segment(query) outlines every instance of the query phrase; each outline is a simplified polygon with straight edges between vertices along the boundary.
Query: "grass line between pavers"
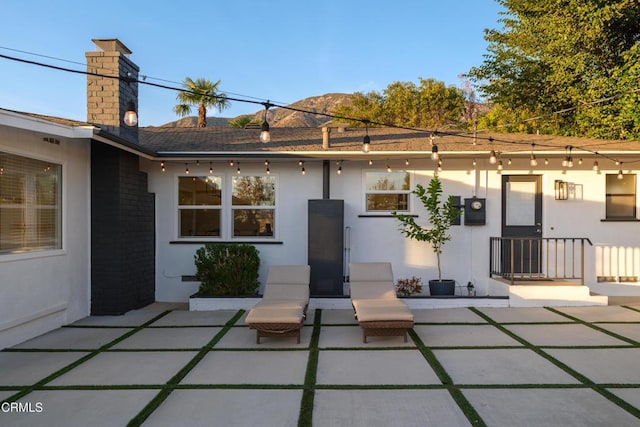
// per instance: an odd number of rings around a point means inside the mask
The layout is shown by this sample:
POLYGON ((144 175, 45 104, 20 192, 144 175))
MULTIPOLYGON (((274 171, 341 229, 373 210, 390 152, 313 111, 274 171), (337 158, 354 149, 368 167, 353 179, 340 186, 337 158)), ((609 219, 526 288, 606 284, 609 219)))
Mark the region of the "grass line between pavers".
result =
POLYGON ((453 383, 452 379, 438 360, 433 352, 424 343, 414 330, 410 329, 408 332, 418 349, 431 367, 470 423, 475 426, 487 426, 479 414, 464 395, 453 383))
POLYGON ((156 396, 126 425, 130 427, 135 426, 139 426, 162 404, 175 388, 178 383, 183 380, 186 376, 206 355, 220 340, 242 316, 245 311, 240 309, 214 337, 210 342, 203 346, 197 354, 179 371, 170 379, 156 396))
POLYGON ((640 346, 640 342, 634 340, 600 327, 590 322, 585 321, 576 317, 562 312, 551 307, 546 307, 546 309, 557 314, 559 314, 571 319, 572 319, 577 323, 581 324, 595 330, 608 335, 619 340, 626 342, 636 347, 640 346))
POLYGON ((312 427, 313 412, 319 355, 319 341, 322 322, 321 323, 322 313, 321 309, 316 309, 314 318, 313 329, 309 347, 309 354, 305 376, 304 386, 301 401, 298 422, 299 427, 312 427))
POLYGON ((639 308, 625 305, 621 307, 637 312, 640 312, 640 308, 639 308))
MULTIPOLYGON (((614 394, 610 392, 584 375, 578 372, 559 360, 553 357, 540 348, 530 343, 516 334, 502 326, 480 311, 472 307, 470 309, 486 319, 494 326, 514 339, 522 343, 529 349, 533 351, 570 375, 621 408, 625 410, 635 417, 640 419, 640 410, 636 408, 614 394)), ((546 306, 548 310, 564 315, 569 318, 573 317, 546 306)), ((588 325, 590 324, 574 317, 576 321, 588 325)), ((576 347, 567 347, 571 349, 576 347)))
MULTIPOLYGON (((171 310, 168 310, 161 313, 150 320, 138 326, 117 338, 95 350, 44 378, 32 385, 25 388, 18 393, 3 400, 1 403, 8 401, 15 401, 27 395, 37 388, 43 386, 89 360, 113 346, 126 339, 143 329, 147 326, 171 312, 171 310)), ((83 350, 75 350, 79 352, 83 350)))

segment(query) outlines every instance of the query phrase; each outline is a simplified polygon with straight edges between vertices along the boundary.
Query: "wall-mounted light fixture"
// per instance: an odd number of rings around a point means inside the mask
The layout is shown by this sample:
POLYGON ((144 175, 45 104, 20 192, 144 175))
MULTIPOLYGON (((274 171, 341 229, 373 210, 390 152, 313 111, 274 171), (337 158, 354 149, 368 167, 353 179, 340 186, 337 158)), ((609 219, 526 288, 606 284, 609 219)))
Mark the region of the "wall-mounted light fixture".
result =
POLYGON ((568 183, 564 181, 560 180, 555 180, 554 184, 555 198, 557 200, 567 200, 568 198, 568 183))

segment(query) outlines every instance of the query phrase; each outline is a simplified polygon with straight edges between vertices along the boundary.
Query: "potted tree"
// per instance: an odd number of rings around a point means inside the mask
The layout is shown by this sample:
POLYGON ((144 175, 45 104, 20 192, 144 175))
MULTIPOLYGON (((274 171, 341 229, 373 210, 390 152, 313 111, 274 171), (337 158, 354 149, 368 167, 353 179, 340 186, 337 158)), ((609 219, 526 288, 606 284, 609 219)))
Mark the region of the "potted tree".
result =
POLYGON ((417 224, 413 216, 392 212, 392 215, 400 221, 400 230, 406 237, 420 241, 428 242, 436 255, 437 260, 438 280, 429 280, 429 287, 431 295, 453 295, 455 291, 455 280, 442 280, 441 260, 442 246, 452 238, 448 231, 453 223, 462 213, 462 209, 454 204, 453 196, 449 196, 446 201, 442 201, 442 184, 437 174, 430 181, 427 189, 419 184, 412 192, 423 204, 429 215, 429 227, 423 227, 417 224))

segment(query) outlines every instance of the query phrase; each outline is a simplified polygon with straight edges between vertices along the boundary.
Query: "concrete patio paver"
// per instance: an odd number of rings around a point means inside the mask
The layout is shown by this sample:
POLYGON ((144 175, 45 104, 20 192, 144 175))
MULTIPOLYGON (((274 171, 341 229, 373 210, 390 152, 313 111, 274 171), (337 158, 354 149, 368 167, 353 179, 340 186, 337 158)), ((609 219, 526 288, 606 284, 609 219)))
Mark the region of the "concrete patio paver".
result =
POLYGON ((418 310, 414 310, 414 321, 417 323, 486 323, 486 320, 469 309, 463 308, 438 308, 440 309, 418 310))
POLYGON ((97 349, 132 330, 129 328, 77 328, 69 327, 55 330, 48 333, 25 342, 14 347, 18 349, 73 349, 84 350, 97 349))
POLYGON ((609 388, 608 391, 614 394, 627 402, 635 407, 640 408, 640 388, 609 388))
POLYGON ((612 332, 640 343, 640 323, 638 324, 598 324, 598 327, 605 329, 612 332))
POLYGON ((563 349, 550 349, 544 350, 549 354, 590 379, 598 383, 619 384, 640 383, 640 348, 605 348, 601 349, 583 349, 579 350, 563 349))
POLYGON ((52 381, 49 385, 93 385, 97 384, 112 385, 133 385, 164 384, 197 354, 193 351, 158 351, 128 352, 108 352, 99 354, 52 381))
POLYGON ((489 308, 479 307, 478 310, 490 317, 493 321, 500 323, 532 323, 555 322, 571 322, 571 319, 568 318, 541 307, 504 308, 489 308))
POLYGON ((319 347, 322 348, 356 348, 361 347, 365 348, 369 347, 414 347, 415 345, 410 339, 405 343, 403 337, 399 336, 392 336, 368 337, 367 343, 363 343, 362 336, 362 330, 358 325, 352 326, 326 326, 322 328, 319 340, 319 347))
POLYGON ((385 385, 394 384, 398 385, 421 384, 442 384, 422 355, 418 350, 408 349, 409 350, 336 351, 320 350, 316 383, 321 384, 360 385, 371 385, 378 384, 385 385))
POLYGON ((603 397, 598 393, 590 389, 513 389, 477 390, 470 389, 462 391, 478 412, 487 425, 516 427, 521 426, 561 426, 565 427, 638 426, 638 419, 603 397))
POLYGON ((130 336, 111 347, 113 349, 197 349, 202 347, 212 340, 221 329, 218 327, 184 327, 180 328, 146 328, 130 336))
POLYGON ((298 419, 302 390, 238 390, 220 389, 218 390, 174 390, 162 404, 146 421, 143 425, 151 427, 170 427, 181 426, 200 427, 223 426, 228 427, 271 426, 294 427, 298 425, 298 419))
POLYGON ((532 344, 539 346, 605 346, 628 345, 630 344, 620 340, 582 324, 560 324, 556 325, 505 325, 504 327, 532 344))
POLYGON ((573 384, 579 382, 547 360, 528 349, 515 349, 484 349, 462 350, 434 350, 435 355, 456 384, 573 384))
POLYGON ((245 327, 232 327, 217 343, 215 347, 224 349, 231 348, 240 348, 244 349, 251 348, 259 349, 278 348, 308 348, 311 336, 312 328, 308 327, 302 327, 300 344, 297 344, 295 337, 262 337, 259 345, 256 341, 256 330, 245 327))
POLYGON ((559 311, 587 322, 640 322, 640 312, 632 310, 619 306, 588 306, 586 307, 561 307, 555 308, 559 311))
POLYGON ((382 427, 395 426, 410 427, 441 426, 454 427, 471 425, 449 393, 444 390, 318 390, 315 397, 313 419, 313 427, 320 427, 350 426, 357 427, 382 427))
POLYGON ((223 326, 236 314, 237 310, 201 311, 184 311, 173 311, 154 322, 151 326, 155 327, 159 326, 223 326))
POLYGON ((303 385, 308 357, 308 351, 262 351, 258 352, 244 351, 211 351, 203 359, 183 380, 180 384, 292 384, 303 385))
MULTIPOLYGON (((157 390, 56 390, 54 391, 36 391, 19 401, 35 404, 39 402, 42 406, 42 411, 28 414, 28 427, 75 426, 108 427, 115 426, 124 426, 157 394, 157 390)), ((25 413, 9 413, 0 415, 0 424, 4 427, 25 426, 25 413)))
POLYGON ((523 345, 492 325, 415 325, 414 330, 425 344, 431 347, 472 347, 495 346, 521 346, 523 345))
POLYGON ((0 352, 0 385, 10 386, 21 385, 31 385, 49 376, 57 371, 74 362, 88 353, 82 352, 0 352))

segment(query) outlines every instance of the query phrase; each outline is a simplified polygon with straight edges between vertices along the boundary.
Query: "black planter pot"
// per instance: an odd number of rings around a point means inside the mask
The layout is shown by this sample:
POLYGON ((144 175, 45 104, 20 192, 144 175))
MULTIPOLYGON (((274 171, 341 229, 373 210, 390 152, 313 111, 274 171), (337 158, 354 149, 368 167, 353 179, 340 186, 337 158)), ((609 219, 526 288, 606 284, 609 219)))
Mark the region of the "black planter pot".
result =
POLYGON ((429 288, 431 296, 438 296, 455 295, 455 280, 429 280, 429 288))

